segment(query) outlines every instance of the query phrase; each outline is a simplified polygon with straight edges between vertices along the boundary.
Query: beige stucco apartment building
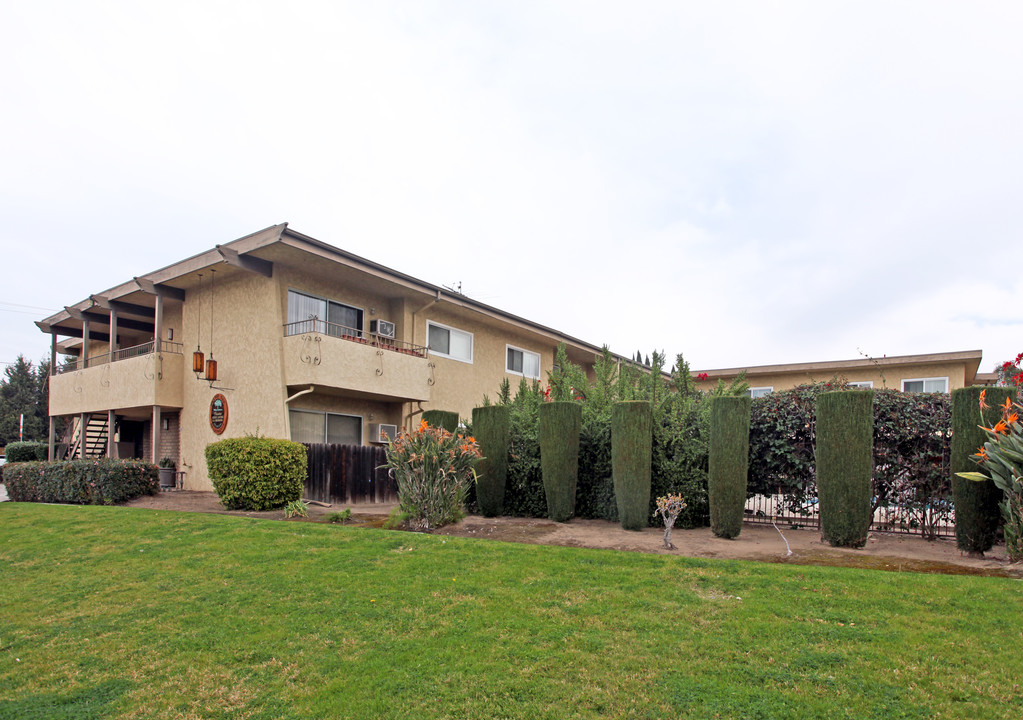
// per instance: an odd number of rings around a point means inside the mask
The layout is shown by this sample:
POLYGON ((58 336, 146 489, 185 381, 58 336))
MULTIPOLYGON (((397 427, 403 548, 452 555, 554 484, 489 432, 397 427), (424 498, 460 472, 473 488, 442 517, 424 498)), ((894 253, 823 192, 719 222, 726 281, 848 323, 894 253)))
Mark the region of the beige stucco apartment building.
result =
MULTIPOLYGON (((565 343, 569 359, 589 372, 600 348, 445 289, 394 271, 294 231, 284 223, 222 245, 89 297, 36 324, 52 336, 50 392, 50 458, 66 455, 174 459, 186 489, 211 489, 205 465, 204 447, 218 439, 256 433, 305 442, 375 444, 402 428, 411 428, 425 409, 452 410, 467 418, 486 394, 495 399, 502 380, 547 379, 558 343, 565 343), (61 417, 67 430, 60 438, 55 431, 61 417), (74 357, 71 363, 56 362, 59 353, 74 357)), ((707 370, 703 390, 744 370, 754 396, 840 375, 852 383, 914 391, 947 391, 979 382, 980 351, 886 358, 707 370)))
POLYGON ((545 379, 559 343, 565 343, 570 360, 589 370, 600 348, 486 305, 465 296, 394 271, 294 231, 282 224, 257 232, 91 296, 36 324, 51 335, 55 373, 50 383, 51 453, 175 459, 185 489, 210 489, 203 449, 218 439, 254 433, 306 442, 377 443, 397 429, 411 427, 425 409, 452 410, 467 418, 486 394, 494 398, 504 377, 516 386, 522 377, 545 379), (54 418, 69 419, 67 435, 56 437, 54 418), (73 355, 77 361, 61 367, 57 353, 73 355))
POLYGON ((835 378, 843 379, 850 384, 866 388, 886 388, 909 392, 950 392, 955 389, 978 384, 993 384, 996 378, 993 374, 977 374, 983 353, 979 350, 874 358, 863 357, 851 360, 799 363, 706 370, 697 372, 706 374, 707 378, 696 383, 701 389, 708 390, 717 384, 719 378, 729 382, 745 371, 752 397, 760 397, 774 391, 789 389, 801 384, 813 382, 825 382, 835 378))

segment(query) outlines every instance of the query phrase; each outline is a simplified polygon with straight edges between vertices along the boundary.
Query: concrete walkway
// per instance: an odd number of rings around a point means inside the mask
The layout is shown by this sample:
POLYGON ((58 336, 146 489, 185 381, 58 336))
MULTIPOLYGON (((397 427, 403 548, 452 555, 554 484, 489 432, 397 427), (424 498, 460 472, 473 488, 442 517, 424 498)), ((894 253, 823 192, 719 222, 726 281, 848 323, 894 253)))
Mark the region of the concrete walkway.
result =
POLYGON ((9 499, 7 494, 5 485, 0 484, 0 502, 7 501, 9 499))

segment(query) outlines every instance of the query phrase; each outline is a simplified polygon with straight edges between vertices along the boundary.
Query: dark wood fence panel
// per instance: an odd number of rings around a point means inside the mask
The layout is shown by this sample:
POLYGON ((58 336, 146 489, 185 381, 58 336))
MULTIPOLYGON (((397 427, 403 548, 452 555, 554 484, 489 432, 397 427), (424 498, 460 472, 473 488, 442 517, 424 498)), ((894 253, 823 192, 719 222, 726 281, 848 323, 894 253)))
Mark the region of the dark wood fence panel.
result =
POLYGON ((356 504, 397 502, 396 483, 388 475, 387 469, 381 467, 387 462, 383 447, 329 444, 307 444, 308 469, 304 497, 326 503, 352 505, 356 504))

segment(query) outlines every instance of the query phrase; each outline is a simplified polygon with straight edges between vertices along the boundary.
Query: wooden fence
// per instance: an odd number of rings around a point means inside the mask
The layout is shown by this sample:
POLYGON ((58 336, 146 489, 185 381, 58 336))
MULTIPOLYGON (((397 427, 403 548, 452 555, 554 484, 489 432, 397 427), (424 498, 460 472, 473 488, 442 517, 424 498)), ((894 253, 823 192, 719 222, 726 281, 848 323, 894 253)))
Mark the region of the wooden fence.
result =
POLYGON ((305 498, 333 504, 350 505, 372 503, 397 503, 396 482, 389 477, 387 469, 380 467, 386 463, 385 450, 381 447, 331 444, 307 444, 308 471, 305 486, 305 498))

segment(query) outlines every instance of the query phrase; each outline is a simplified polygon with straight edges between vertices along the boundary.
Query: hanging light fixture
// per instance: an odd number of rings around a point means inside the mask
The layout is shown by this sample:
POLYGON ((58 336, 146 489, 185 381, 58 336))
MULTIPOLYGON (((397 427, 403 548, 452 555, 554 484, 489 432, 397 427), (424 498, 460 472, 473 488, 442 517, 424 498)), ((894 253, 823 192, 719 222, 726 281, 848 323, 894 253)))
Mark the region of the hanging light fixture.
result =
POLYGON ((213 314, 215 287, 215 270, 211 270, 211 302, 210 317, 211 326, 210 355, 205 364, 206 375, 205 379, 211 383, 217 380, 217 362, 213 357, 213 350, 214 318, 213 314))
POLYGON ((199 291, 197 295, 197 348, 193 355, 193 365, 192 369, 198 379, 204 370, 204 355, 201 350, 200 343, 201 311, 201 301, 202 273, 198 273, 199 283, 199 291))

